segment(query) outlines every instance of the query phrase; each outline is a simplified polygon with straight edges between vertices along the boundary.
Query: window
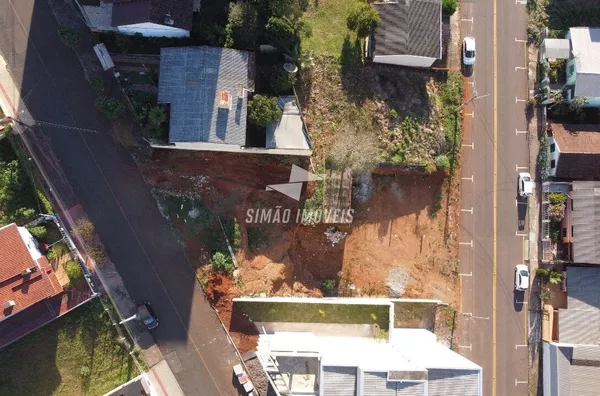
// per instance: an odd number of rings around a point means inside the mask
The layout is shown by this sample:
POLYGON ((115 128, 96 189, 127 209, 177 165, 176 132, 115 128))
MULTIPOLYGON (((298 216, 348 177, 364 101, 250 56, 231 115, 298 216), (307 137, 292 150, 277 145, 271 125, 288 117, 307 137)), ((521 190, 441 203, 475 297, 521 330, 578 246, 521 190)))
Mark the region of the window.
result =
POLYGON ((556 166, 556 160, 551 160, 551 167, 553 170, 556 166))
POLYGON ((572 199, 570 200, 571 204, 571 211, 575 210, 574 209, 574 200, 572 199))
POLYGON ((550 152, 555 152, 556 150, 556 144, 554 143, 553 142, 550 146, 550 152))
POLYGON ((567 237, 567 229, 565 226, 562 230, 562 237, 565 238, 567 237))
POLYGON ((573 64, 569 66, 569 75, 573 75, 575 72, 575 65, 573 64))

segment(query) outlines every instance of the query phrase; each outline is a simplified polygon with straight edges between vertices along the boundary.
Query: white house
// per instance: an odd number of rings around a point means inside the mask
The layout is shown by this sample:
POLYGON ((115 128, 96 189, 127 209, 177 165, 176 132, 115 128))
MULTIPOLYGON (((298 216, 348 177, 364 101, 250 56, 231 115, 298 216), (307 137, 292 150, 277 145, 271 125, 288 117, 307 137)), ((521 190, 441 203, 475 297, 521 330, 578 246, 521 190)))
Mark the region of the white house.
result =
POLYGON ((437 342, 434 334, 424 329, 390 329, 389 340, 360 337, 316 335, 310 332, 278 332, 260 335, 257 348, 257 356, 270 380, 272 392, 278 395, 344 396, 416 395, 431 396, 459 395, 464 396, 482 396, 482 368, 437 342))
POLYGON ((194 0, 179 0, 175 1, 155 0, 77 0, 86 21, 91 30, 98 31, 113 31, 129 35, 140 34, 147 37, 189 37, 193 22, 194 0))
POLYGON ((380 23, 375 31, 366 41, 366 55, 371 62, 416 67, 431 67, 436 60, 442 58, 442 6, 440 0, 396 0, 371 3, 380 14, 380 23))
POLYGON ((564 39, 545 39, 542 48, 545 58, 552 59, 567 59, 566 72, 566 84, 563 88, 569 101, 578 98, 585 98, 586 102, 584 106, 589 107, 600 107, 600 28, 578 27, 571 27, 569 31, 564 39))

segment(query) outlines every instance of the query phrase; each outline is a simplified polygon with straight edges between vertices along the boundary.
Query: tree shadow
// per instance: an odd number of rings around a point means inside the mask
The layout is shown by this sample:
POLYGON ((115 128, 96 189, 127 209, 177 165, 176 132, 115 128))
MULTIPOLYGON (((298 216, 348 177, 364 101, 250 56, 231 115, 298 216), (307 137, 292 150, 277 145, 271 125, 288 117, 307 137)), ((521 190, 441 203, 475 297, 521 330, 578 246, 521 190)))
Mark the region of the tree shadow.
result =
POLYGON ((339 59, 341 66, 342 74, 345 74, 350 68, 358 66, 363 65, 362 50, 362 46, 361 42, 358 38, 352 41, 349 35, 345 36, 339 59))

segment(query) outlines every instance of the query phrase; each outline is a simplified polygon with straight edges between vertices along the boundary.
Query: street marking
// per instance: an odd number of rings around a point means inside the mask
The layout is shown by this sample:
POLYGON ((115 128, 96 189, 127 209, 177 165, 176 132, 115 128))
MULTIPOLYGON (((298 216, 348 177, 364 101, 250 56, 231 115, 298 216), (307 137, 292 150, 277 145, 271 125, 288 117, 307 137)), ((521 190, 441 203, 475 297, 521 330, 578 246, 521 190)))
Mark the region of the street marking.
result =
POLYGON ((497 0, 493 0, 493 102, 493 198, 493 248, 492 259, 493 263, 492 278, 492 305, 493 309, 492 314, 492 396, 496 396, 497 353, 497 315, 496 311, 497 297, 497 205, 498 198, 497 196, 498 182, 498 51, 497 44, 498 40, 497 35, 497 0))
POLYGON ((466 83, 472 86, 476 85, 475 84, 475 82, 473 81, 469 81, 466 83))
POLYGON ((471 209, 461 209, 462 212, 467 212, 471 214, 473 214, 473 207, 469 208, 471 209))
POLYGON ((527 205, 527 202, 520 202, 517 200, 515 200, 517 205, 527 205))
POLYGON ((463 177, 460 179, 464 180, 468 180, 472 182, 474 182, 473 177, 473 176, 469 177, 463 177))
POLYGON ((528 381, 518 381, 515 377, 515 386, 518 386, 520 384, 528 384, 528 381))
POLYGON ((516 170, 518 173, 520 169, 524 169, 526 170, 529 168, 526 166, 518 166, 518 164, 516 164, 516 170))
POLYGON ((516 131, 516 135, 522 134, 526 134, 529 132, 526 130, 521 130, 515 129, 516 131))
POLYGON ((474 118, 474 111, 470 113, 465 113, 466 116, 472 116, 470 117, 474 118))
POLYGON ((515 103, 523 102, 527 102, 527 100, 521 99, 520 99, 517 97, 515 97, 516 101, 515 99, 515 103))
POLYGON ((527 237, 528 235, 526 234, 522 234, 521 232, 521 234, 517 231, 515 232, 516 236, 527 237))
POLYGON ((525 5, 527 4, 527 0, 515 0, 515 4, 518 5, 525 5))
POLYGON ((527 67, 521 67, 517 66, 516 68, 515 66, 515 72, 519 70, 527 70, 527 67))
POLYGON ((472 344, 468 344, 470 345, 458 345, 459 348, 462 348, 469 349, 469 351, 472 351, 472 344))
POLYGON ((459 277, 460 276, 472 277, 473 276, 472 271, 471 272, 467 274, 465 273, 459 273, 459 277))
POLYGON ((466 317, 473 318, 471 319, 476 319, 489 320, 489 317, 474 316, 472 313, 463 313, 462 315, 466 317))
POLYGON ((473 241, 472 240, 469 242, 459 242, 459 245, 467 245, 471 247, 472 249, 473 245, 473 241))
POLYGON ((527 40, 523 40, 519 39, 516 37, 515 38, 515 42, 523 43, 527 43, 527 40))
POLYGON ((461 19, 462 22, 468 22, 473 23, 473 17, 469 18, 471 19, 461 19))
POLYGON ((515 350, 516 350, 520 347, 528 347, 528 345, 515 345, 515 350))
POLYGON ((472 147, 470 148, 474 150, 474 142, 470 144, 462 144, 462 147, 472 147))

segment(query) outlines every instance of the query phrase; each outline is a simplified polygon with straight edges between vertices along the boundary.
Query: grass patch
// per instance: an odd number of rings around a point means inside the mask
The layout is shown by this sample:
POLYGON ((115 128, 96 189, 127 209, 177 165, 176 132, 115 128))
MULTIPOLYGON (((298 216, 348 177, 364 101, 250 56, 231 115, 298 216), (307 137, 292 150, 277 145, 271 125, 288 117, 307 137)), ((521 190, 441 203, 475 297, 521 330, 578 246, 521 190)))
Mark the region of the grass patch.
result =
POLYGON ((86 395, 90 396, 101 395, 129 380, 139 374, 136 365, 126 349, 118 340, 117 332, 111 324, 99 301, 94 299, 85 305, 49 324, 0 351, 0 396, 27 395, 53 395, 57 396, 86 395))
POLYGON ((447 147, 445 151, 448 153, 451 161, 455 161, 458 154, 458 148, 462 139, 462 128, 461 115, 455 110, 461 105, 462 99, 462 76, 458 73, 450 73, 447 80, 440 85, 439 98, 441 103, 443 124, 446 138, 447 147))
POLYGON ((248 226, 247 231, 248 243, 248 247, 251 252, 256 252, 268 246, 269 238, 267 234, 257 226, 248 226))
POLYGON ((389 326, 389 306, 380 305, 352 305, 330 304, 306 303, 284 303, 272 302, 268 303, 258 302, 235 302, 238 306, 246 315, 251 320, 255 322, 286 322, 319 323, 360 324, 377 324, 382 330, 388 330, 389 326))
POLYGON ((312 37, 303 40, 302 45, 304 50, 312 51, 316 55, 327 55, 340 56, 347 35, 351 42, 355 42, 356 34, 347 29, 346 22, 346 18, 350 9, 361 2, 360 0, 321 0, 314 2, 310 2, 310 6, 303 16, 303 20, 312 26, 312 37))
POLYGON ((69 280, 72 285, 80 284, 84 282, 84 274, 82 269, 78 262, 74 260, 70 260, 62 264, 63 268, 68 276, 69 280))

